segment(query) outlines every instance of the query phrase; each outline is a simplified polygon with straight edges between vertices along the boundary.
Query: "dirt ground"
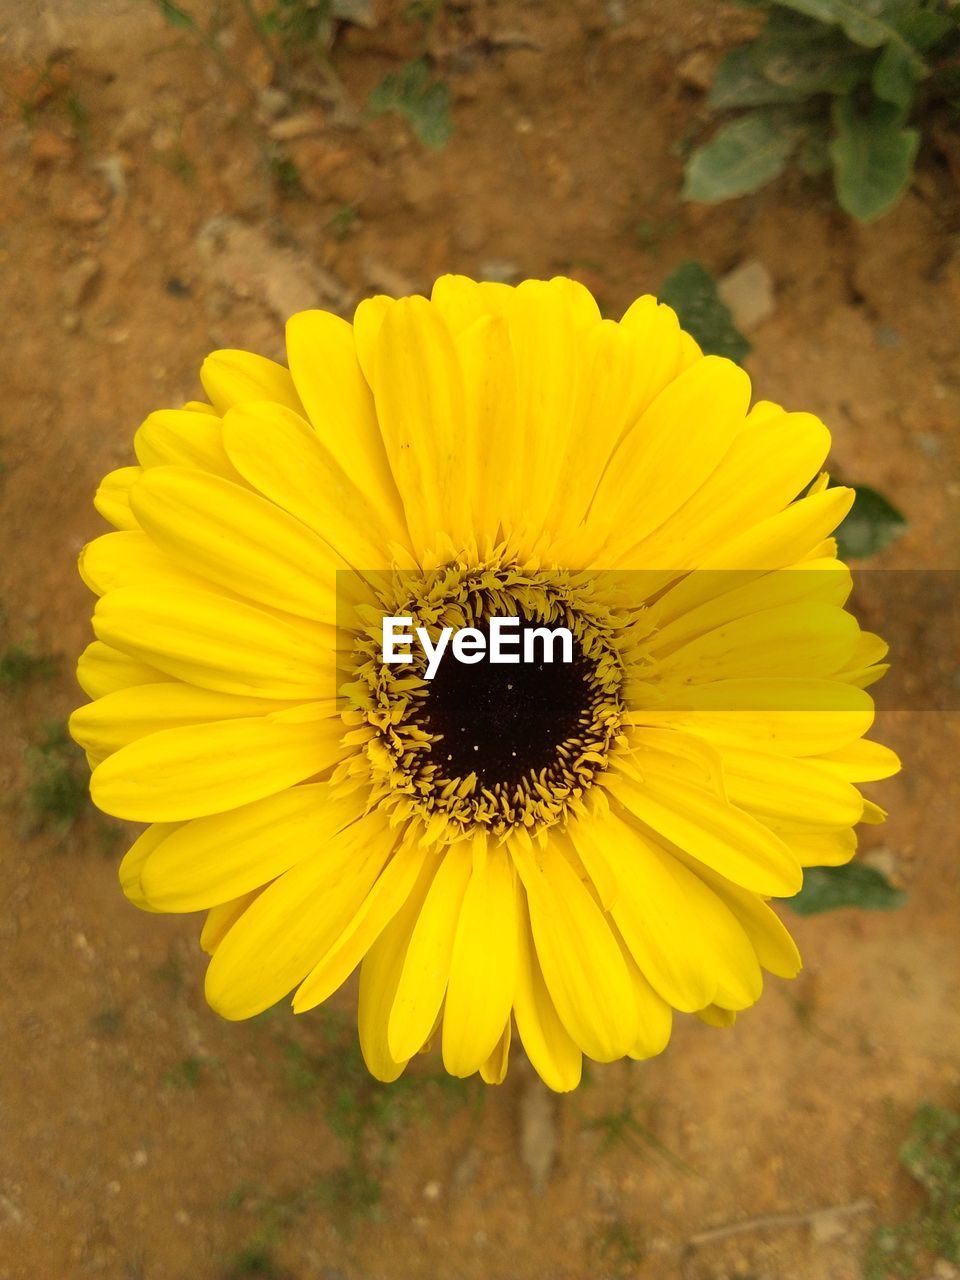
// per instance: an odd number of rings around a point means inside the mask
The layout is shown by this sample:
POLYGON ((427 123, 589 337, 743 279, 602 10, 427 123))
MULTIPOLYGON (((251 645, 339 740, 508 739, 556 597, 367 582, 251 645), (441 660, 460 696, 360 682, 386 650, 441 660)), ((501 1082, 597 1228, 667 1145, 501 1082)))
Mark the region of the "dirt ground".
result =
MULTIPOLYGON (((908 709, 884 714, 880 734, 902 753, 904 774, 881 788, 889 824, 864 829, 862 846, 910 895, 900 912, 791 918, 807 967, 794 985, 771 979, 762 1003, 724 1032, 681 1018, 668 1051, 649 1064, 595 1068, 579 1093, 554 1101, 517 1062, 500 1090, 451 1087, 427 1059, 412 1084, 388 1092, 365 1083, 349 1026, 349 992, 331 1015, 273 1012, 244 1025, 225 1024, 204 1006, 197 919, 141 915, 121 897, 114 868, 127 838, 88 813, 65 835, 30 818, 31 745, 78 701, 71 664, 88 639, 90 600, 75 572, 76 551, 102 528, 89 500, 102 473, 131 460, 131 433, 149 411, 196 395, 199 360, 218 345, 282 355, 282 318, 305 305, 349 310, 368 292, 421 289, 445 269, 496 277, 578 273, 613 314, 692 256, 718 274, 757 257, 773 277, 776 310, 754 333, 748 367, 759 395, 820 413, 835 433, 835 468, 894 496, 911 529, 879 562, 886 568, 960 568, 960 201, 940 156, 923 153, 915 186, 895 212, 868 229, 850 225, 821 187, 787 179, 759 196, 708 210, 678 203, 683 146, 706 122, 698 79, 743 26, 742 12, 711 3, 459 3, 428 30, 396 9, 373 28, 343 30, 333 54, 344 92, 335 99, 277 92, 277 72, 232 9, 218 57, 144 0, 0 1, 0 279, 2 286, 0 460, 0 643, 63 655, 58 676, 0 688, 0 1280, 216 1280, 251 1274, 311 1280, 565 1280, 625 1276, 691 1280, 856 1280, 872 1230, 909 1214, 919 1195, 896 1161, 916 1106, 960 1100, 957 796, 960 716, 908 709), (365 118, 369 89, 427 44, 451 90, 456 134, 442 152, 424 151, 398 117, 365 118), (794 1225, 753 1219, 841 1209, 794 1225), (698 1235, 731 1222, 743 1228, 717 1239, 698 1235)), ((954 672, 956 640, 914 617, 928 654, 954 672)), ((931 1257, 927 1275, 946 1280, 960 1272, 931 1257)))

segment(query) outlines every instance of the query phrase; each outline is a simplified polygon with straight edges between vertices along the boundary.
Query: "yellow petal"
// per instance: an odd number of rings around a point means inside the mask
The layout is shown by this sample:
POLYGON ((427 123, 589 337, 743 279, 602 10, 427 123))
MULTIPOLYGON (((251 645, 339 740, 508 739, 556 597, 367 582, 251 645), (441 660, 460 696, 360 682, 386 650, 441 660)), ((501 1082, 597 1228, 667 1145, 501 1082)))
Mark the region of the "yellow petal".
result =
POLYGON ((577 847, 592 842, 599 844, 616 873, 621 886, 611 912, 621 936, 645 978, 662 998, 678 1009, 691 1012, 714 999, 721 984, 737 991, 744 1003, 750 1003, 759 993, 760 974, 755 955, 741 926, 712 890, 684 864, 630 824, 613 813, 604 819, 571 824, 570 833, 577 847))
POLYGON ((205 987, 208 1002, 221 1015, 232 1020, 251 1017, 274 1004, 300 982, 354 914, 385 863, 396 840, 396 834, 382 817, 371 815, 343 828, 263 891, 225 936, 208 966, 205 987))
POLYGON ((830 435, 825 426, 810 413, 786 413, 779 406, 769 405, 767 414, 758 417, 756 405, 717 466, 700 487, 652 533, 638 540, 625 554, 624 564, 677 570, 695 566, 704 555, 736 538, 743 529, 743 513, 749 510, 752 523, 771 518, 789 505, 824 461, 830 446, 830 435))
MULTIPOLYGON (((660 772, 652 759, 645 757, 637 769, 604 776, 602 783, 630 813, 659 834, 735 882, 762 894, 787 896, 797 892, 802 881, 801 870, 784 844, 770 829, 745 812, 707 790, 679 782, 660 772)), ((629 767, 624 761, 618 761, 622 770, 629 767)))
POLYGON ((659 677, 666 681, 677 679, 699 684, 713 681, 771 676, 819 678, 833 675, 850 655, 856 643, 859 628, 854 617, 835 606, 813 602, 779 606, 729 621, 685 644, 660 659, 658 666, 659 677))
POLYGON ((145 471, 130 499, 141 525, 160 547, 178 563, 223 588, 254 601, 307 618, 336 624, 336 570, 349 567, 319 538, 296 519, 253 492, 209 474, 188 468, 158 467, 145 471))
POLYGON ((506 319, 502 316, 484 315, 456 335, 456 349, 464 383, 463 427, 468 437, 469 465, 463 478, 468 494, 473 530, 482 545, 490 547, 499 541, 501 527, 516 528, 520 522, 524 499, 524 488, 515 457, 517 422, 517 372, 506 319))
POLYGON ((546 986, 563 1025, 585 1054, 600 1061, 612 1061, 627 1053, 638 1036, 638 1012, 633 985, 618 945, 603 914, 562 853, 550 843, 535 857, 522 842, 514 838, 510 843, 527 895, 533 939, 546 986))
POLYGON ((78 562, 78 567, 81 577, 90 590, 99 595, 120 587, 132 586, 141 587, 148 583, 155 587, 165 587, 175 589, 210 590, 210 584, 177 564, 162 552, 147 534, 138 529, 105 534, 93 540, 82 549, 78 562))
POLYGON ((93 618, 94 631, 100 640, 139 662, 204 688, 263 697, 303 700, 336 696, 334 635, 302 620, 281 619, 255 607, 209 592, 127 587, 110 592, 97 603, 93 618))
POLYGON ((747 679, 696 685, 665 684, 659 691, 663 705, 628 713, 628 723, 683 729, 704 737, 720 746, 727 741, 776 751, 789 755, 806 756, 840 749, 869 730, 874 718, 873 702, 865 692, 835 680, 765 678, 747 679))
POLYGON ((649 296, 636 302, 619 325, 607 319, 586 330, 580 338, 578 358, 583 367, 573 408, 568 448, 564 450, 546 524, 557 536, 575 530, 586 515, 613 450, 651 402, 680 371, 680 329, 674 313, 649 296))
POLYGON ((477 1071, 493 1052, 500 1039, 514 1000, 517 962, 516 886, 514 869, 504 848, 491 848, 475 866, 463 897, 452 951, 443 1020, 442 1050, 445 1069, 453 1076, 467 1077, 477 1071))
POLYGON ((743 575, 749 580, 741 582, 741 575, 721 571, 720 575, 729 585, 705 602, 663 626, 659 626, 658 602, 650 607, 643 620, 656 629, 647 646, 648 652, 662 658, 690 641, 730 623, 768 610, 810 601, 840 607, 846 603, 852 589, 852 580, 849 570, 839 561, 818 562, 817 567, 783 570, 761 576, 743 575))
POLYGON ((354 794, 338 797, 325 783, 296 786, 225 813, 195 819, 178 828, 154 850, 140 875, 144 895, 156 911, 185 912, 208 908, 256 889, 306 858, 313 857, 333 836, 361 816, 363 801, 354 794))
POLYGON ((74 711, 69 720, 70 734, 79 745, 103 758, 131 742, 161 730, 213 721, 260 715, 282 709, 289 704, 279 700, 248 698, 165 681, 118 690, 74 711))
POLYGON ((339 718, 316 724, 285 724, 263 717, 164 730, 141 739, 114 753, 95 769, 90 781, 93 802, 107 814, 136 821, 159 822, 180 821, 226 811, 275 793, 332 767, 349 750, 342 747, 343 725, 339 718))
POLYGON ((385 316, 397 305, 397 299, 384 295, 377 295, 359 302, 355 312, 353 323, 353 335, 356 357, 366 382, 371 388, 375 385, 379 352, 379 338, 385 316))
POLYGON ((622 939, 618 939, 621 945, 621 950, 632 978, 639 1014, 639 1035, 627 1055, 633 1060, 644 1060, 657 1055, 665 1049, 669 1041, 672 1029, 672 1007, 651 985, 641 971, 632 954, 622 939))
POLYGON ((501 1085, 506 1077, 508 1068, 512 1026, 509 1016, 500 1037, 492 1052, 479 1069, 481 1077, 485 1083, 493 1085, 501 1085))
POLYGON ((289 371, 280 364, 255 354, 240 350, 226 349, 216 351, 206 357, 200 371, 200 380, 214 408, 221 416, 234 405, 249 401, 272 400, 297 412, 302 412, 302 406, 289 371))
POLYGON ((880 780, 894 775, 900 771, 901 763, 896 753, 882 744, 867 739, 849 743, 839 749, 820 756, 819 761, 833 775, 856 783, 880 780))
POLYGON ((390 1055, 397 1062, 406 1060, 418 1052, 430 1035, 440 1009, 447 983, 461 905, 471 874, 471 853, 467 844, 457 844, 445 850, 413 929, 405 955, 388 1024, 388 1043, 390 1055))
POLYGON ((567 1092, 576 1088, 580 1082, 582 1069, 582 1053, 561 1022, 546 986, 533 942, 525 899, 521 894, 518 915, 518 961, 514 1011, 519 1035, 531 1064, 548 1087, 557 1092, 567 1092))
POLYGON ((130 490, 142 474, 142 468, 136 466, 120 468, 109 473, 102 480, 94 497, 94 505, 99 514, 117 529, 131 530, 139 528, 138 521, 130 506, 130 490))
POLYGON ((801 957, 795 942, 775 911, 759 896, 734 884, 707 868, 687 860, 687 864, 721 899, 734 915, 749 939, 762 968, 782 978, 793 979, 802 967, 801 957))
POLYGON ((249 904, 260 894, 260 888, 241 895, 237 898, 210 908, 203 924, 199 940, 201 949, 212 956, 233 924, 238 920, 249 904))
POLYGON ((436 547, 438 534, 447 533, 461 546, 470 536, 469 517, 461 497, 469 460, 462 431, 458 428, 466 393, 453 339, 434 308, 425 299, 414 297, 401 300, 388 310, 379 333, 374 390, 379 421, 391 468, 404 508, 415 550, 420 554, 436 547))
POLYGON ((435 857, 427 857, 413 890, 404 904, 372 945, 361 963, 358 1005, 358 1027, 361 1050, 368 1069, 376 1079, 387 1082, 397 1079, 405 1068, 408 1059, 395 1060, 388 1046, 388 1025, 412 932, 437 868, 435 857))
POLYGON ((778 828, 778 833, 803 867, 823 865, 827 866, 844 865, 852 859, 857 850, 857 835, 852 829, 837 831, 825 831, 808 828, 778 828))
POLYGON ((179 824, 158 823, 150 826, 140 835, 121 860, 118 873, 122 890, 129 901, 142 910, 151 912, 155 909, 148 903, 143 892, 141 881, 141 874, 147 859, 163 840, 178 829, 179 824))
POLYGON ((613 555, 657 527, 697 490, 717 465, 745 420, 750 394, 750 380, 744 371, 730 361, 711 356, 698 361, 665 387, 622 440, 601 480, 586 523, 613 528, 608 543, 613 555))
POLYGON ((272 502, 300 520, 356 569, 389 567, 392 559, 389 547, 395 532, 381 520, 379 507, 372 493, 345 473, 315 431, 298 415, 276 406, 254 403, 231 410, 224 419, 224 441, 231 461, 243 478, 272 502))
POLYGON ((785 822, 808 822, 812 825, 835 828, 853 825, 860 820, 863 804, 859 791, 842 777, 833 775, 816 760, 793 759, 771 752, 750 750, 728 745, 721 749, 728 797, 732 803, 764 818, 785 822))
POLYGON ((390 531, 391 539, 401 545, 409 545, 400 497, 396 490, 376 416, 373 398, 357 359, 354 330, 347 321, 326 312, 316 310, 298 313, 288 320, 286 334, 287 353, 291 371, 307 415, 322 443, 335 460, 341 471, 366 493, 390 531))
POLYGON ((196 467, 237 483, 240 478, 224 451, 222 424, 219 418, 208 413, 183 410, 161 410, 150 414, 138 430, 134 439, 134 446, 140 466, 147 467, 171 465, 196 467))
POLYGON ((294 996, 293 1007, 295 1013, 301 1013, 318 1005, 335 992, 356 968, 390 922, 401 910, 413 891, 423 869, 426 853, 420 844, 414 842, 397 852, 383 870, 356 913, 301 984, 294 996))
POLYGON ((136 660, 98 640, 90 643, 79 658, 77 666, 77 682, 90 698, 99 698, 115 691, 137 685, 173 680, 172 676, 167 676, 156 668, 136 660))

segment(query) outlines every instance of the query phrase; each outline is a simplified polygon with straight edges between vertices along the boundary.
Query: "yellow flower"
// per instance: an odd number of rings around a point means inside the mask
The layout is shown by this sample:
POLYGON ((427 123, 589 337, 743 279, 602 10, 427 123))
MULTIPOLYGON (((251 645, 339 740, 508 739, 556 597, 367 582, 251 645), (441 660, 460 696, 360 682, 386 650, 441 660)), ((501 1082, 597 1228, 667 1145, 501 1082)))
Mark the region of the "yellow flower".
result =
POLYGON ((207 999, 227 1019, 249 1018, 292 992, 296 1012, 316 1007, 360 967, 358 1027, 369 1070, 388 1081, 437 1036, 448 1072, 503 1080, 513 1026, 539 1075, 557 1091, 577 1086, 583 1054, 600 1061, 655 1055, 667 1044, 674 1009, 723 1026, 760 996, 763 969, 790 978, 801 964, 794 944, 766 899, 798 891, 804 865, 845 863, 855 852, 854 825, 884 817, 853 785, 895 772, 896 756, 864 738, 874 712, 865 687, 881 673, 885 646, 843 610, 851 582, 831 536, 853 496, 816 478, 830 441, 816 417, 750 401, 749 377, 730 361, 703 355, 669 309, 644 296, 617 323, 602 318, 589 292, 565 278, 508 288, 446 276, 430 297, 363 301, 352 324, 318 310, 293 316, 287 328, 288 368, 242 351, 215 352, 200 371, 209 402, 150 414, 134 439, 138 462, 105 478, 96 505, 115 528, 81 553, 82 577, 100 597, 78 679, 93 701, 72 715, 71 731, 90 756, 93 799, 107 814, 151 824, 126 855, 119 875, 128 898, 148 911, 206 911, 207 999), (418 645, 405 665, 383 660, 384 618, 405 618, 435 644, 443 628, 489 630, 490 619, 515 617, 515 637, 563 626, 573 639, 573 661, 474 664, 446 655, 430 680, 418 645))

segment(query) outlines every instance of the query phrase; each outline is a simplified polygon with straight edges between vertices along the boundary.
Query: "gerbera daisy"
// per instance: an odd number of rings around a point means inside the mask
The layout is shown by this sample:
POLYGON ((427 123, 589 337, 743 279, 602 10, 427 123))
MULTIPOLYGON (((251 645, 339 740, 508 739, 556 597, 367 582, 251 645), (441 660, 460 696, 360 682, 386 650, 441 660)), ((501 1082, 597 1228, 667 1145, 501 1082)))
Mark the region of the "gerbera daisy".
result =
POLYGON ((292 992, 296 1013, 323 1003, 359 967, 359 1039, 370 1072, 388 1081, 437 1038, 449 1073, 504 1079, 513 1027, 536 1070, 557 1091, 577 1086, 582 1061, 654 1056, 667 1044, 674 1009, 723 1026, 760 996, 763 970, 791 978, 800 956, 768 900, 797 892, 805 865, 845 863, 855 852, 854 825, 884 816, 854 785, 895 772, 896 756, 864 738, 874 713, 865 687, 883 671, 884 645, 843 609, 852 584, 831 536, 853 497, 818 477, 830 436, 815 416, 751 401, 748 375, 728 360, 703 355, 669 308, 643 296, 616 322, 602 318, 589 291, 567 278, 504 287, 447 275, 424 297, 364 300, 351 323, 318 310, 295 315, 286 328, 288 368, 240 350, 213 353, 200 371, 208 402, 150 414, 135 436, 137 463, 106 476, 95 503, 114 528, 82 551, 80 573, 99 599, 78 679, 93 701, 73 714, 70 729, 91 758, 93 801, 110 815, 150 824, 121 862, 124 892, 146 911, 207 913, 200 944, 211 954, 205 989, 211 1006, 230 1020, 253 1016, 292 992), (488 630, 492 618, 517 618, 517 633, 563 626, 574 639, 571 662, 442 662, 432 680, 415 645, 406 664, 384 661, 383 619, 403 618, 435 640, 443 627, 488 630))

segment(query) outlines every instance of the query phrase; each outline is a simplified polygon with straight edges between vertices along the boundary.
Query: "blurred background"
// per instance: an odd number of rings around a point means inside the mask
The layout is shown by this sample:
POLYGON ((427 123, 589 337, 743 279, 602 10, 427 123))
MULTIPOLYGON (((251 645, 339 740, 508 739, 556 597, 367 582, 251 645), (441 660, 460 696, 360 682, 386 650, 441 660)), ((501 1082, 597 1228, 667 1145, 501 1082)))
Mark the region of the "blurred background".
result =
MULTIPOLYGON (((883 713, 878 734, 903 755, 904 774, 876 790, 891 819, 861 835, 869 893, 825 914, 784 911, 807 965, 792 985, 770 979, 763 1001, 723 1032, 681 1017, 668 1051, 650 1063, 595 1067, 575 1096, 549 1096, 516 1055, 503 1087, 445 1080, 429 1055, 389 1090, 366 1078, 355 1042, 352 987, 328 1009, 295 1020, 282 1006, 244 1025, 222 1023, 203 1003, 199 920, 141 915, 121 897, 115 867, 132 833, 89 809, 84 765, 64 735, 64 717, 80 699, 71 668, 89 637, 90 600, 75 573, 76 552, 103 528, 90 503, 101 474, 132 461, 132 433, 149 411, 199 395, 198 364, 213 347, 244 347, 282 360, 284 318, 314 305, 346 314, 367 294, 422 291, 444 270, 504 281, 562 273, 581 279, 613 317, 644 291, 671 299, 706 346, 745 361, 758 396, 819 413, 834 432, 834 471, 870 491, 846 549, 890 570, 960 566, 960 131, 956 5, 905 0, 797 0, 767 6, 649 0, 177 0, 0 0, 0 974, 0 1280, 223 1280, 250 1275, 305 1280, 580 1280, 587 1277, 804 1280, 960 1277, 960 1070, 956 715, 903 709, 883 713)), ((917 654, 956 681, 956 637, 912 594, 895 662, 922 681, 917 654)))

